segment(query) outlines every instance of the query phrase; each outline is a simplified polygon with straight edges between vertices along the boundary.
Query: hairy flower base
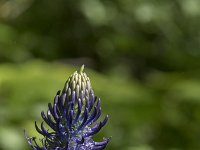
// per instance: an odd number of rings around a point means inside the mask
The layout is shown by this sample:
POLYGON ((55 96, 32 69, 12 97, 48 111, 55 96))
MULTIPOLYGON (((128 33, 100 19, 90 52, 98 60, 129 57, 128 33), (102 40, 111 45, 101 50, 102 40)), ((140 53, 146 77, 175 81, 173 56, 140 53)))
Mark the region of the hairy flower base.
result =
POLYGON ((55 95, 53 107, 49 102, 46 116, 42 110, 41 115, 42 119, 45 121, 41 123, 41 128, 39 128, 35 121, 35 127, 38 133, 42 134, 45 137, 41 140, 42 144, 41 148, 36 142, 35 138, 29 138, 25 135, 28 142, 32 149, 37 150, 101 150, 105 148, 109 141, 109 138, 105 139, 101 142, 97 142, 93 141, 91 137, 95 134, 100 131, 100 130, 106 123, 108 119, 108 114, 104 119, 104 120, 98 123, 97 121, 101 114, 100 100, 95 97, 92 90, 88 91, 87 88, 85 92, 81 91, 77 96, 75 91, 72 91, 70 95, 67 95, 67 91, 60 94, 60 91, 55 95), (44 126, 44 122, 53 130, 50 133, 44 126))

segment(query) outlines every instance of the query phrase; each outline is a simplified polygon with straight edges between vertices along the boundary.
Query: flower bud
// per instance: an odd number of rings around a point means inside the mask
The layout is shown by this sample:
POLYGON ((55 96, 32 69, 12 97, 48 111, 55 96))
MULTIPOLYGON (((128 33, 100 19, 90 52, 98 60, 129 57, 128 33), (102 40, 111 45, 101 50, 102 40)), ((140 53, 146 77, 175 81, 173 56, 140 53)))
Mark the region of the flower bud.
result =
POLYGON ((89 97, 89 94, 93 94, 93 92, 89 77, 87 75, 84 71, 84 66, 83 64, 81 68, 78 73, 76 70, 70 77, 69 77, 64 86, 62 93, 67 93, 67 96, 71 96, 71 94, 74 90, 76 94, 76 101, 79 100, 77 99, 82 97, 85 98, 87 97, 85 96, 89 97))

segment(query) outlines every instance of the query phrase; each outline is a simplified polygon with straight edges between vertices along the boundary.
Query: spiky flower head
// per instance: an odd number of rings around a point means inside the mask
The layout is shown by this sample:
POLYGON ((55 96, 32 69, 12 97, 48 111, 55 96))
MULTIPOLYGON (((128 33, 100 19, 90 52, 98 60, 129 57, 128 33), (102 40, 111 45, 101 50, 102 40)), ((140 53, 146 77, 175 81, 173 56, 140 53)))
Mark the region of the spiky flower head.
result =
POLYGON ((92 138, 93 135, 99 132, 101 128, 105 125, 108 119, 108 115, 107 114, 103 121, 97 122, 98 119, 101 115, 100 99, 95 96, 91 86, 90 80, 84 72, 83 73, 84 66, 82 66, 79 72, 74 72, 69 78, 66 82, 62 91, 62 92, 58 91, 54 99, 53 106, 50 102, 48 105, 48 109, 46 115, 42 110, 41 116, 44 121, 41 125, 40 129, 35 121, 35 127, 38 133, 40 133, 44 137, 41 141, 40 145, 36 142, 36 138, 32 137, 30 138, 25 134, 26 139, 33 150, 101 150, 105 148, 109 141, 109 138, 105 138, 100 142, 95 142, 92 138), (44 128, 44 122, 51 128, 51 130, 44 128))

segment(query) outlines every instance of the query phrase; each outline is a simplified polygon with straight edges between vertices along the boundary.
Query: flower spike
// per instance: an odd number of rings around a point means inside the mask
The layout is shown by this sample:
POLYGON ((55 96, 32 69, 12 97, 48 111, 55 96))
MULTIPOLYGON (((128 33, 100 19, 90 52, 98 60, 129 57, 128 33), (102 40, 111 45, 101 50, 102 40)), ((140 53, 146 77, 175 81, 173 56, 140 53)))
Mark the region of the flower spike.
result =
POLYGON ((100 102, 101 100, 96 97, 93 92, 89 77, 84 72, 84 65, 80 68, 79 72, 75 71, 68 79, 65 84, 62 92, 58 91, 54 99, 53 104, 49 103, 47 113, 41 112, 41 117, 45 121, 41 123, 41 127, 39 127, 35 121, 35 130, 45 138, 41 139, 40 138, 41 144, 37 144, 35 136, 30 138, 25 134, 28 143, 33 150, 103 150, 107 145, 110 139, 105 137, 102 142, 97 142, 93 141, 92 136, 100 131, 103 126, 107 123, 108 119, 108 115, 107 114, 103 121, 97 122, 97 121, 101 115, 101 109, 100 102), (45 128, 44 123, 49 126, 51 130, 45 128))

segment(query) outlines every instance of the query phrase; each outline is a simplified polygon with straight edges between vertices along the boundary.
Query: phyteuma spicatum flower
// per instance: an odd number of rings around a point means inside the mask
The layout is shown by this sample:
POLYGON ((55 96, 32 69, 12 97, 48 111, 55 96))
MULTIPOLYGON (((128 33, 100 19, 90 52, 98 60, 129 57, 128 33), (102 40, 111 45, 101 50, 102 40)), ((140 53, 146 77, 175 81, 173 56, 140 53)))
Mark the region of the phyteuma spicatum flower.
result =
POLYGON ((96 97, 93 91, 90 81, 89 77, 83 72, 84 68, 84 64, 78 73, 76 70, 67 80, 62 91, 58 91, 54 99, 54 104, 49 103, 47 113, 41 112, 41 116, 44 121, 41 124, 40 128, 35 121, 35 127, 38 133, 42 135, 44 139, 40 139, 41 143, 38 144, 35 137, 27 137, 25 132, 25 136, 29 144, 33 150, 103 150, 109 142, 109 138, 105 138, 100 142, 95 142, 92 138, 93 135, 99 132, 102 127, 107 123, 108 119, 108 115, 107 114, 103 121, 97 122, 102 113, 100 103, 100 99, 96 97), (52 129, 49 130, 44 127, 44 122, 52 129))

